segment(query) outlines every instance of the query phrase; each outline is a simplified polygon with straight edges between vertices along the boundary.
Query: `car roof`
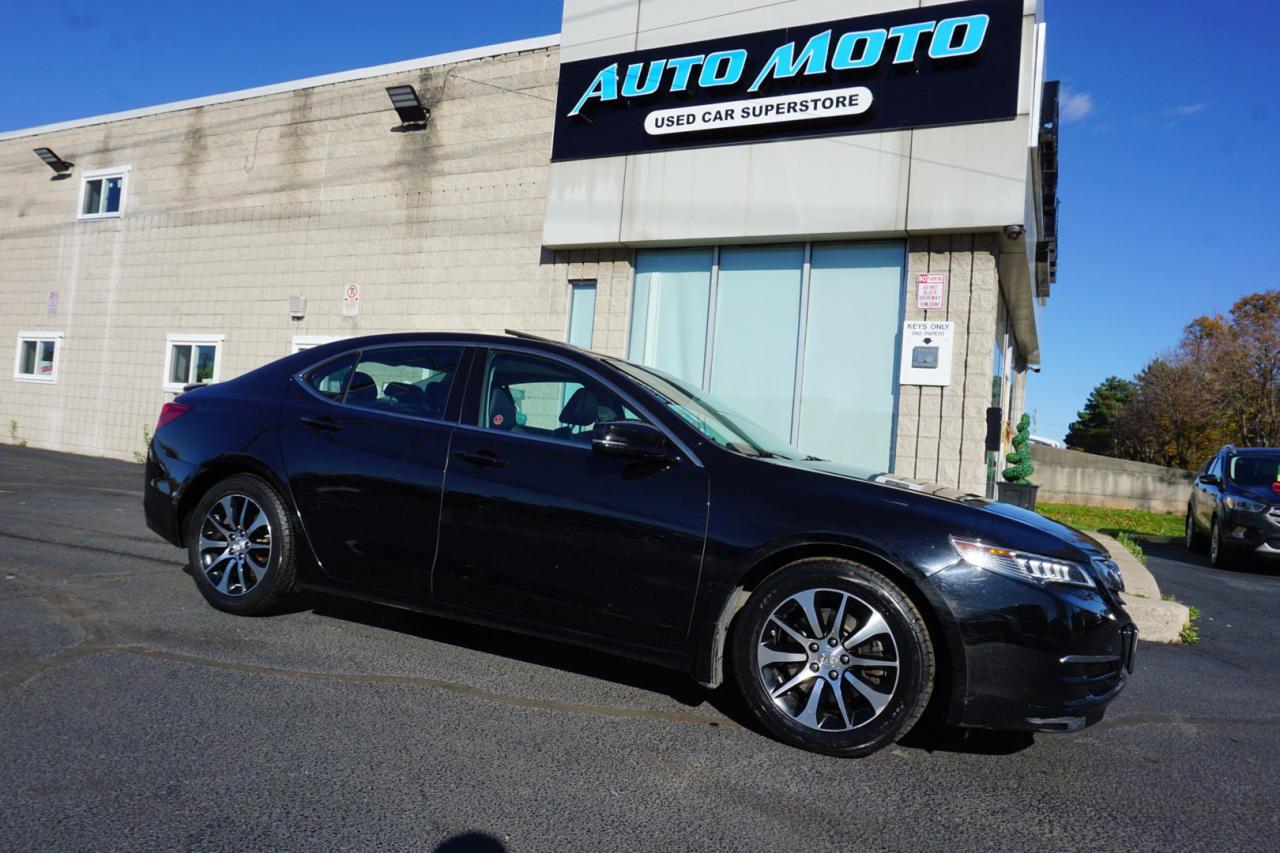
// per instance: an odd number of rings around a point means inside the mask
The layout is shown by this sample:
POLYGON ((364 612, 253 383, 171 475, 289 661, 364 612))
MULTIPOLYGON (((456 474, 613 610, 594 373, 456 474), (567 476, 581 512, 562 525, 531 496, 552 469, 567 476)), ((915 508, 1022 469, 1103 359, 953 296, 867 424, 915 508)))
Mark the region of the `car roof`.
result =
POLYGON ((400 332, 344 338, 314 347, 315 352, 339 352, 365 347, 399 343, 456 342, 465 344, 483 346, 487 345, 502 346, 520 345, 551 352, 557 352, 595 359, 601 359, 602 355, 567 343, 524 333, 493 334, 466 332, 400 332))
POLYGON ((1245 456, 1250 455, 1273 454, 1280 452, 1280 447, 1248 447, 1240 448, 1227 446, 1229 447, 1223 448, 1232 454, 1245 456))

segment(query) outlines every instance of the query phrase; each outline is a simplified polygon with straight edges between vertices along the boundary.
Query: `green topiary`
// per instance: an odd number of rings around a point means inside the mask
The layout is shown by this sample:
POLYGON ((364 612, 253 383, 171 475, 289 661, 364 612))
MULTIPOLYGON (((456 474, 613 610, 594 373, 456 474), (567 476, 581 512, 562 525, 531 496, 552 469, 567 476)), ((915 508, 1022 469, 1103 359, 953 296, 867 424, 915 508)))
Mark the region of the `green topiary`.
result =
POLYGON ((1019 421, 1016 434, 1013 439, 1014 450, 1006 455, 1006 460, 1011 464, 1001 474, 1008 483, 1027 484, 1034 470, 1030 460, 1030 452, 1027 445, 1030 433, 1030 416, 1024 413, 1019 421))

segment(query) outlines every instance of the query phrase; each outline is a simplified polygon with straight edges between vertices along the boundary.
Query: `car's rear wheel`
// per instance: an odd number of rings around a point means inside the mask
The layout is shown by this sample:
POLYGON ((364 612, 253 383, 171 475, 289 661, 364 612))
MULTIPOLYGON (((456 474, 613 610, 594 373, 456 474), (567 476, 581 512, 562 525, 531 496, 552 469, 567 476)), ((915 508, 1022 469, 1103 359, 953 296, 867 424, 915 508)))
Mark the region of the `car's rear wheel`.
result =
POLYGON ((1204 537, 1196 528, 1193 511, 1189 508, 1186 515, 1185 543, 1188 550, 1192 552, 1198 552, 1204 549, 1204 537))
POLYGON ((766 729, 785 742, 817 752, 840 756, 864 756, 905 735, 922 714, 932 692, 936 660, 925 622, 910 598, 887 577, 862 564, 840 559, 818 558, 801 560, 767 578, 752 595, 735 620, 731 646, 734 678, 747 706, 766 729))
POLYGON ((249 475, 236 475, 219 482, 205 494, 188 518, 187 541, 190 563, 197 587, 208 602, 217 609, 241 615, 256 615, 270 611, 294 586, 294 533, 290 515, 278 493, 262 479, 249 475))

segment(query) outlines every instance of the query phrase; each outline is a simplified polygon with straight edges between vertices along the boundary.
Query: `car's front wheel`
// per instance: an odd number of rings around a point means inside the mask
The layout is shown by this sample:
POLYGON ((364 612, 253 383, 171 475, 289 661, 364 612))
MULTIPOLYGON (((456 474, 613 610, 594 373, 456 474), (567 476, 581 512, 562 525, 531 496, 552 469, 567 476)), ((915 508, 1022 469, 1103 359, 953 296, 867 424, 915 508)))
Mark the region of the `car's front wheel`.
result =
POLYGON ((815 558, 799 561, 772 575, 758 587, 735 619, 732 641, 733 674, 746 705, 765 727, 782 741, 810 750, 838 756, 863 756, 905 735, 922 714, 930 698, 935 674, 935 655, 923 617, 907 595, 891 580, 867 566, 841 559, 815 558))
POLYGON ((1225 561, 1225 548, 1222 542, 1222 536, 1220 524, 1216 517, 1212 524, 1209 541, 1209 560, 1211 565, 1215 568, 1222 568, 1225 561))
POLYGON ((256 615, 270 611, 293 588, 295 539, 291 518, 279 494, 265 480, 249 475, 236 475, 217 483, 199 502, 188 518, 187 543, 191 568, 198 589, 208 602, 217 609, 241 615, 256 615))

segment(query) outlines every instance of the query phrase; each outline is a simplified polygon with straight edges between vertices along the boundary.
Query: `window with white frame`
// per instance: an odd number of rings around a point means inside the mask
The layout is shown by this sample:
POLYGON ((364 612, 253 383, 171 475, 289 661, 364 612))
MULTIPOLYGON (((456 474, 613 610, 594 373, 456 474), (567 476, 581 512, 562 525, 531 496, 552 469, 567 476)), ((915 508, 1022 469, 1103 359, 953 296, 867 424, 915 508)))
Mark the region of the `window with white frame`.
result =
POLYGON ((118 167, 112 169, 96 170, 82 173, 79 214, 79 219, 88 219, 118 217, 122 215, 125 201, 126 180, 130 167, 118 167))
POLYGON ((302 351, 321 345, 344 339, 345 336, 301 335, 294 335, 292 338, 292 348, 291 352, 295 354, 302 351))
POLYGON ((164 388, 170 391, 181 391, 185 385, 200 383, 210 383, 218 381, 221 348, 225 335, 169 334, 167 338, 167 349, 164 388))
POLYGON ((52 383, 56 381, 59 357, 63 332, 23 331, 18 334, 14 374, 15 378, 21 381, 42 382, 52 383))

